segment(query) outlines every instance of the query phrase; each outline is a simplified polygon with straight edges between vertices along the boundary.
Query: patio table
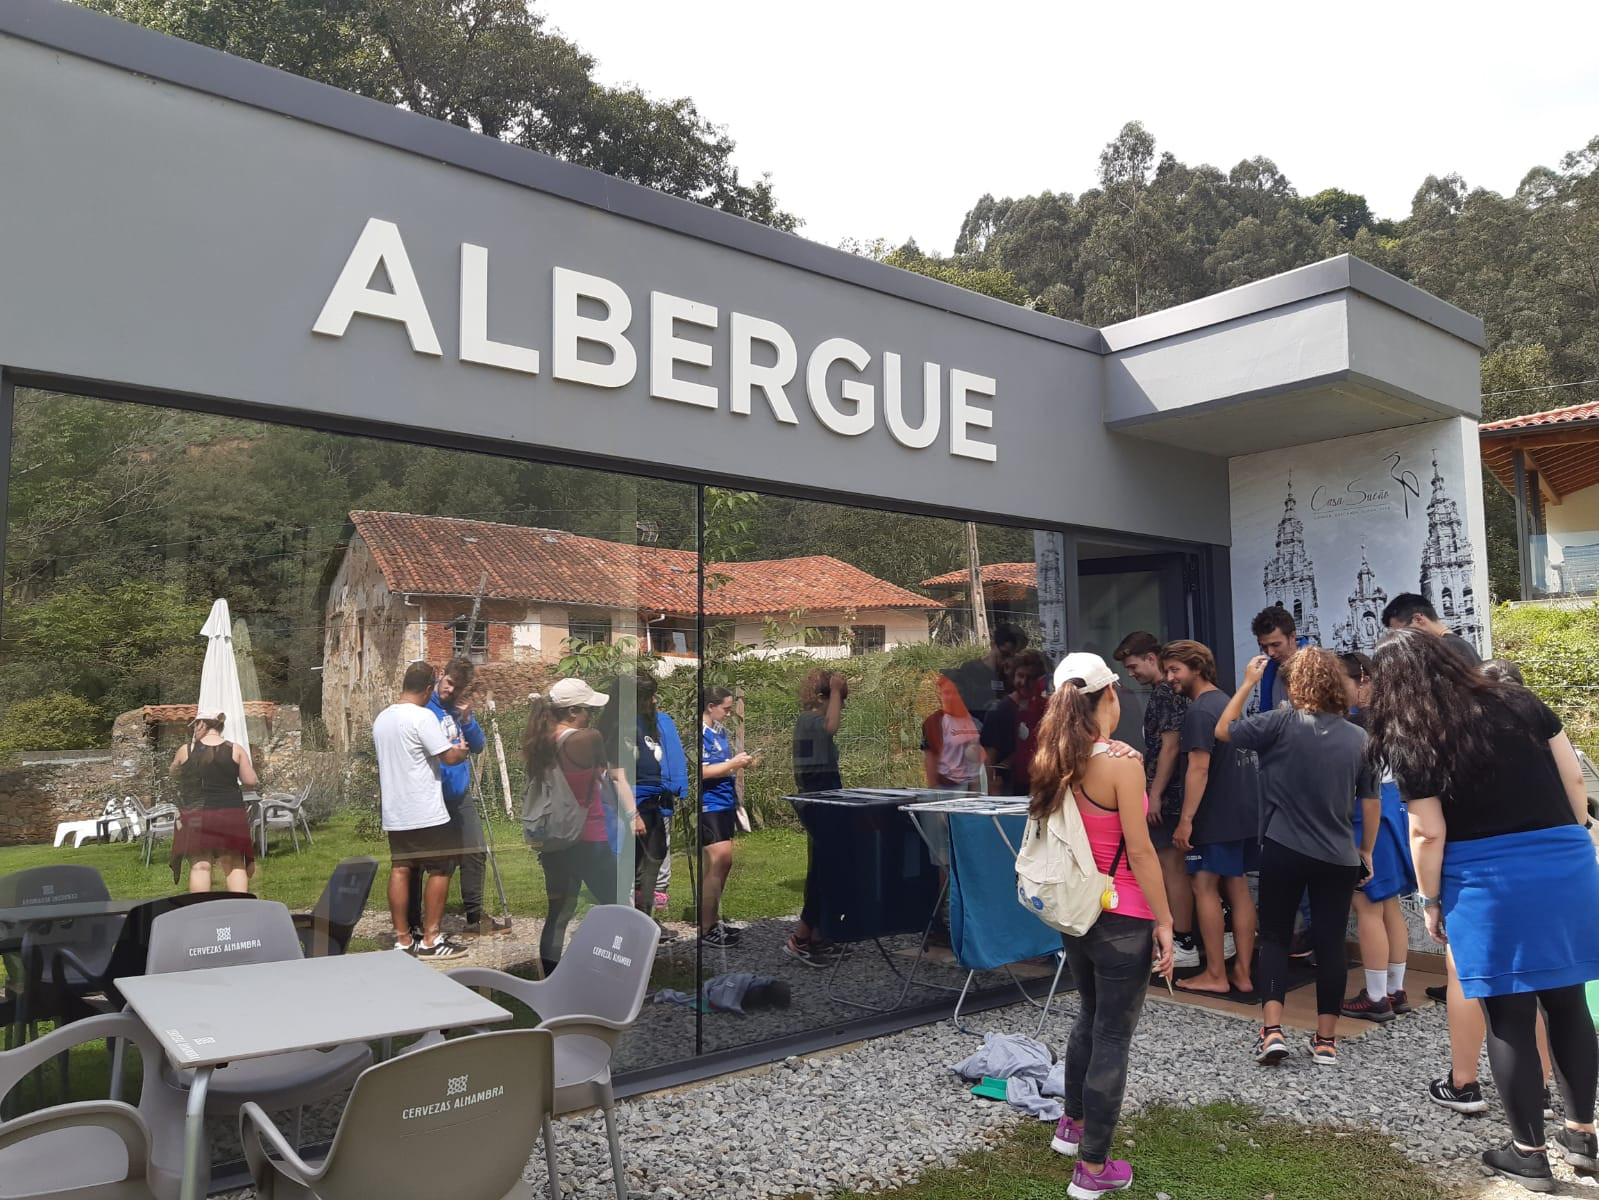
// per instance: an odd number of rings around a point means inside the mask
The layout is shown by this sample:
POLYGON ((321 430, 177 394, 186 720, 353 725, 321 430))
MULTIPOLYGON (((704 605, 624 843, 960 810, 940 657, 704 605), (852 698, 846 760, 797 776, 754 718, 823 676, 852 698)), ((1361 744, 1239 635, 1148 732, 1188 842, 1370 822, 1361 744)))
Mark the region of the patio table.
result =
POLYGON ((132 1010, 163 1044, 174 1069, 195 1071, 188 1093, 181 1200, 200 1200, 201 1156, 207 1153, 204 1135, 205 1098, 213 1071, 234 1062, 277 1054, 508 1021, 512 1013, 408 955, 391 952, 371 952, 351 955, 297 959, 131 977, 116 981, 132 1010))

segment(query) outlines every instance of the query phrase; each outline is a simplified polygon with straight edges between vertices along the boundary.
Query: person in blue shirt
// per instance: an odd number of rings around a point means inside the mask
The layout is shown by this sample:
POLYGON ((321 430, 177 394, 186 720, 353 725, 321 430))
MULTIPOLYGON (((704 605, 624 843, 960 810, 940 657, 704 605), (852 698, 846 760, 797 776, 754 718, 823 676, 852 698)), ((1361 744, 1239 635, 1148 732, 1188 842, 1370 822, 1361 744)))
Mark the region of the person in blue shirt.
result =
MULTIPOLYGON (((441 782, 454 845, 460 848, 460 886, 466 921, 465 932, 470 936, 509 932, 509 923, 486 916, 483 906, 486 860, 486 844, 477 807, 471 793, 473 766, 469 760, 457 764, 440 766, 441 782)), ((486 737, 474 716, 471 696, 476 666, 463 656, 450 659, 436 681, 426 705, 439 720, 447 737, 454 738, 457 731, 472 756, 483 752, 486 737)), ((421 902, 419 880, 413 872, 409 908, 410 924, 419 929, 421 902)))
POLYGON ((702 873, 700 907, 700 937, 707 946, 724 947, 738 943, 739 931, 720 921, 719 902, 732 866, 732 848, 738 799, 736 774, 754 761, 753 755, 741 752, 734 755, 725 725, 734 707, 734 694, 726 687, 709 687, 702 691, 700 843, 702 851, 702 873))
MULTIPOLYGON (((638 911, 652 913, 654 893, 661 866, 669 852, 669 829, 677 801, 688 793, 687 763, 679 732, 671 716, 658 707, 658 681, 650 674, 619 676, 611 689, 614 700, 625 688, 633 688, 636 696, 636 727, 632 738, 619 738, 620 761, 632 760, 631 781, 644 832, 635 840, 635 884, 633 900, 638 911)), ((602 726, 617 706, 613 704, 602 711, 602 726)), ((661 940, 673 940, 677 934, 664 927, 661 940)))

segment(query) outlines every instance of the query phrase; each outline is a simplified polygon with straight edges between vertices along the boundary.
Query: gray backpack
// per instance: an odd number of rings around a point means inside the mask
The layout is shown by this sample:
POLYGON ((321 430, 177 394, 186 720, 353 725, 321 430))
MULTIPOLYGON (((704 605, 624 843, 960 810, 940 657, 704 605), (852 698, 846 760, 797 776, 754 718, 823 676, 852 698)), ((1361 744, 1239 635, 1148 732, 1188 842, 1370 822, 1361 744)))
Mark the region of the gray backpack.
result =
MULTIPOLYGON (((557 760, 541 777, 530 778, 523 796, 521 816, 525 840, 537 850, 552 852, 569 848, 582 840, 588 813, 588 804, 575 796, 560 765, 558 753, 557 760)), ((566 737, 576 730, 562 732, 557 742, 557 750, 566 737)))

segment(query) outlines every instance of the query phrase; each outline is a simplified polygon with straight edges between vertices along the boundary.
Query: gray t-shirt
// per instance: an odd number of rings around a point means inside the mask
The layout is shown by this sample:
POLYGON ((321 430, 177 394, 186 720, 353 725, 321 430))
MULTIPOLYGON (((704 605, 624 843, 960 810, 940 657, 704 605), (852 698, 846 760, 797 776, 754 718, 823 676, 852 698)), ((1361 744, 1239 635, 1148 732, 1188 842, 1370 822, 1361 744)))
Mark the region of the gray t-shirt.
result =
POLYGON ((1197 750, 1210 752, 1209 773, 1202 799, 1193 821, 1192 843, 1197 846, 1236 842, 1259 837, 1260 828, 1260 798, 1258 774, 1254 761, 1234 746, 1216 741, 1215 728, 1226 708, 1229 697, 1218 689, 1209 691, 1191 702, 1180 731, 1179 749, 1185 755, 1197 750))
POLYGON ((1379 780, 1365 759, 1366 733, 1340 715, 1282 708, 1236 720, 1228 728, 1233 745, 1259 754, 1265 838, 1319 861, 1354 867, 1360 862, 1353 832, 1353 806, 1359 799, 1379 796, 1379 780))
POLYGON ((1451 632, 1442 636, 1443 643, 1451 648, 1473 666, 1479 665, 1482 660, 1476 648, 1469 640, 1458 634, 1451 632))

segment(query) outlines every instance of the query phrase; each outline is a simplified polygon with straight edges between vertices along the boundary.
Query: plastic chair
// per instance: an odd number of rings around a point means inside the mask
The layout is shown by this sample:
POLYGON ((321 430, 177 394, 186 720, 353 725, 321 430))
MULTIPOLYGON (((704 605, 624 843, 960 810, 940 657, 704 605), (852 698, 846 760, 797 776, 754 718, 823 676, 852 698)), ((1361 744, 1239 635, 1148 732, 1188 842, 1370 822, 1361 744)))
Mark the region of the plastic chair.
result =
MULTIPOLYGON (((193 907, 178 908, 154 919, 145 973, 149 974, 303 958, 293 921, 284 904, 270 901, 230 897, 193 907), (189 955, 190 948, 216 946, 219 929, 226 929, 229 942, 242 947, 225 955, 189 955)), ((299 1051, 235 1063, 213 1074, 206 1097, 206 1116, 235 1116, 246 1101, 255 1101, 271 1111, 297 1109, 347 1090, 372 1062, 371 1049, 362 1043, 328 1049, 299 1051)), ((194 1073, 174 1070, 163 1055, 162 1074, 169 1087, 185 1097, 194 1073)), ((296 1143, 300 1121, 296 1119, 296 1143)))
MULTIPOLYGON (((547 1126, 553 1094, 553 1037, 546 1031, 506 1030, 441 1042, 365 1070, 357 1081, 325 1159, 318 1165, 308 1164, 277 1130, 259 1104, 246 1103, 240 1111, 240 1138, 259 1200, 317 1197, 324 1200, 436 1200, 443 1195, 482 1200, 532 1194, 521 1177, 541 1129, 547 1126)), ((558 1196, 558 1183, 551 1178, 552 1197, 558 1196)))
POLYGON ((25 1046, 0 1053, 0 1100, 13 1092, 25 1077, 55 1056, 98 1039, 134 1041, 147 1068, 137 1108, 121 1102, 115 1087, 109 1100, 68 1103, 39 1110, 0 1125, 0 1189, 6 1197, 50 1196, 51 1200, 172 1200, 180 1192, 184 1112, 180 1099, 162 1084, 153 1065, 166 1057, 154 1035, 129 1013, 93 1017, 58 1029, 25 1046))
POLYGON ((267 849, 268 831, 288 829, 293 837, 295 852, 299 853, 299 830, 303 827, 308 845, 314 845, 307 816, 302 808, 309 795, 311 785, 308 781, 298 794, 284 793, 272 793, 260 797, 251 816, 251 825, 254 836, 258 837, 261 856, 266 857, 267 849))
POLYGON ((350 938, 364 911, 378 868, 377 860, 368 856, 357 856, 343 861, 336 867, 312 912, 292 916, 305 957, 345 954, 350 938))
POLYGON ((169 803, 158 803, 147 808, 136 796, 124 796, 125 811, 131 814, 134 826, 142 831, 140 835, 144 848, 143 857, 145 866, 149 867, 155 841, 171 840, 175 834, 179 811, 176 806, 169 803))
MULTIPOLYGON (((34 916, 12 928, 0 928, 0 958, 5 968, 6 1047, 20 1045, 40 1020, 64 1019, 68 1013, 66 993, 45 964, 54 946, 77 945, 84 954, 103 952, 113 939, 121 916, 84 916, 52 921, 47 916, 52 905, 109 901, 110 895, 100 871, 87 865, 61 864, 26 869, 0 878, 0 908, 28 909, 34 916)), ((63 1081, 68 1063, 62 1059, 63 1081)))
MULTIPOLYGON (((601 905, 588 910, 556 969, 544 980, 525 980, 494 969, 466 967, 448 971, 449 976, 465 986, 503 992, 532 1009, 541 1020, 537 1028, 555 1034, 555 1087, 553 1115, 564 1115, 599 1107, 604 1115, 617 1200, 627 1200, 624 1164, 614 1116, 615 1101, 611 1080, 611 1061, 620 1036, 634 1023, 643 1005, 659 939, 659 928, 649 916, 624 905, 601 905)), ((552 1186, 558 1178, 552 1125, 546 1119, 545 1144, 547 1167, 552 1186)))

